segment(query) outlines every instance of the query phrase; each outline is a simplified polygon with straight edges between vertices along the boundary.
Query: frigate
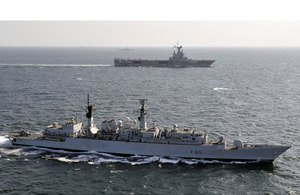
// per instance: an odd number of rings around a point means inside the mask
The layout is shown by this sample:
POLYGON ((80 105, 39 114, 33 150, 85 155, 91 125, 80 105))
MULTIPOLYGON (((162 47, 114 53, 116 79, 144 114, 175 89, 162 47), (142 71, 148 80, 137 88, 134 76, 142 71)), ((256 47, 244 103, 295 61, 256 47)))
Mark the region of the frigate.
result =
POLYGON ((277 157, 290 148, 290 146, 284 145, 250 144, 238 139, 234 140, 231 145, 221 135, 215 140, 208 139, 208 134, 203 131, 192 129, 180 129, 176 124, 171 128, 160 128, 154 123, 148 127, 147 124, 147 118, 146 99, 140 99, 141 106, 139 113, 138 122, 129 118, 124 123, 120 120, 106 120, 101 123, 100 129, 94 123, 93 116, 94 110, 93 106, 89 101, 89 95, 86 110, 87 125, 83 125, 78 119, 77 113, 75 120, 73 116, 70 121, 59 124, 56 122, 48 126, 41 133, 32 133, 23 130, 19 131, 13 131, 7 136, 13 145, 22 146, 33 146, 45 148, 69 150, 72 151, 94 151, 119 155, 138 155, 168 157, 174 157, 194 159, 213 160, 225 161, 262 162, 272 163, 277 157))
POLYGON ((127 59, 115 58, 114 61, 114 65, 117 67, 167 67, 174 68, 195 67, 211 67, 211 64, 215 62, 214 60, 195 60, 189 59, 185 57, 182 49, 182 46, 179 46, 177 42, 177 46, 173 46, 177 49, 177 52, 173 51, 173 55, 171 58, 170 56, 168 60, 159 60, 153 59, 155 60, 139 59, 127 59))

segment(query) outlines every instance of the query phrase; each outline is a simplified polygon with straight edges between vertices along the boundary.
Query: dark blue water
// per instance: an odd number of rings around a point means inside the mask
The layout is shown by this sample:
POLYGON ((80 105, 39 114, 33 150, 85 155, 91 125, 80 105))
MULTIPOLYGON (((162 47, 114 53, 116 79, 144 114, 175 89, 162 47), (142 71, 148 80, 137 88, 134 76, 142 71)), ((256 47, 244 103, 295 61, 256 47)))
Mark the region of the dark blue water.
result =
POLYGON ((172 48, 134 48, 134 51, 120 51, 116 48, 92 48, 88 47, 70 48, 30 48, 0 47, 0 193, 9 194, 156 194, 300 194, 299 138, 300 88, 300 48, 183 48, 186 55, 193 59, 212 59, 216 60, 212 68, 192 68, 180 69, 158 68, 117 68, 112 66, 114 57, 134 58, 166 59, 172 54, 172 48), (170 127, 177 123, 180 127, 197 128, 209 133, 210 138, 216 139, 222 133, 229 143, 238 138, 252 143, 287 144, 294 146, 274 161, 273 165, 210 162, 182 159, 170 159, 155 157, 121 157, 93 152, 75 153, 65 151, 43 150, 36 148, 13 148, 5 137, 11 130, 23 129, 38 133, 54 121, 63 122, 78 113, 80 119, 84 120, 84 113, 87 92, 91 95, 92 101, 96 106, 95 121, 99 126, 102 120, 115 118, 125 120, 127 116, 134 119, 138 116, 139 103, 138 99, 147 97, 150 116, 148 123, 155 121, 161 127, 170 127))

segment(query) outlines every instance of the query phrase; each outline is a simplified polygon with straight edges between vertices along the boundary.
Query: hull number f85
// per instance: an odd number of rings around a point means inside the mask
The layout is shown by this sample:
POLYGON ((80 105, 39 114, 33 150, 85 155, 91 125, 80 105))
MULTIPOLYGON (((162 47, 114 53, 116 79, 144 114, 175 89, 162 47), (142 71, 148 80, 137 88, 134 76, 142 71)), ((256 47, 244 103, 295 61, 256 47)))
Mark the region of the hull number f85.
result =
POLYGON ((195 154, 202 155, 202 151, 200 150, 190 150, 191 155, 192 154, 195 154))

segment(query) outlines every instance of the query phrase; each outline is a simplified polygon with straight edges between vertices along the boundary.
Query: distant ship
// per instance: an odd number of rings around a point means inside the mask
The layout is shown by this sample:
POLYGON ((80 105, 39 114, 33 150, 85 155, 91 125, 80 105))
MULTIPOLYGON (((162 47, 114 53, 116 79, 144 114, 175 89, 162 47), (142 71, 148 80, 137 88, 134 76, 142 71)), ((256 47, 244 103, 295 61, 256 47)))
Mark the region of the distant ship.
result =
POLYGON ((78 117, 74 118, 60 125, 55 122, 51 125, 47 126, 43 133, 32 133, 23 130, 11 133, 8 137, 13 145, 29 146, 76 151, 94 151, 122 155, 142 155, 149 156, 174 157, 209 160, 230 161, 240 161, 263 162, 271 163, 281 154, 290 148, 290 146, 245 143, 237 138, 232 144, 228 144, 226 140, 221 136, 215 140, 208 140, 208 134, 203 131, 192 129, 180 129, 176 124, 171 128, 158 128, 155 122, 148 129, 146 120, 147 110, 145 107, 146 100, 141 98, 140 102, 141 106, 138 126, 137 120, 131 121, 128 117, 125 123, 120 120, 106 120, 102 122, 100 130, 97 128, 93 121, 93 114, 94 110, 92 105, 90 105, 88 95, 88 100, 86 116, 88 120, 87 126, 83 126, 82 122, 78 121, 78 117))
POLYGON ((170 56, 168 60, 154 60, 134 59, 125 59, 115 58, 114 61, 114 65, 117 67, 167 67, 174 68, 195 67, 211 67, 211 64, 215 62, 214 60, 195 60, 189 59, 186 57, 184 57, 184 54, 182 50, 182 46, 178 46, 177 42, 177 46, 173 47, 177 48, 177 52, 173 51, 173 55, 171 58, 170 56))
POLYGON ((134 50, 128 47, 124 47, 126 48, 119 49, 119 51, 132 51, 134 50))

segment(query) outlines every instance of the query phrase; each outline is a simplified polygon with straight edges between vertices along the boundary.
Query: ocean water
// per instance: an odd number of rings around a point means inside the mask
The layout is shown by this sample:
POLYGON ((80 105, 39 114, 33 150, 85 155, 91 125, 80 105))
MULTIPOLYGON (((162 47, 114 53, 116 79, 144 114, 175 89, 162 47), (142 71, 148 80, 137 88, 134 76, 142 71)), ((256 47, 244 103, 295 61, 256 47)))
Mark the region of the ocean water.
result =
POLYGON ((70 48, 0 47, 0 194, 293 194, 300 194, 300 149, 299 134, 300 122, 299 118, 300 108, 300 48, 183 48, 186 55, 193 59, 212 59, 216 60, 212 68, 122 68, 113 66, 114 57, 130 58, 167 59, 172 53, 172 48, 136 48, 132 51, 119 51, 119 48, 100 48, 86 47, 70 48), (235 139, 241 139, 250 143, 258 143, 292 145, 290 149, 279 157, 271 165, 249 164, 238 162, 225 163, 177 158, 150 157, 140 156, 122 157, 93 151, 85 152, 70 152, 62 150, 53 150, 30 147, 13 147, 5 136, 12 130, 28 130, 32 132, 39 132, 54 121, 61 123, 78 113, 79 119, 84 121, 86 98, 88 92, 95 107, 95 122, 99 127, 102 120, 115 118, 125 120, 127 116, 133 119, 138 117, 139 99, 146 98, 150 115, 148 119, 149 126, 154 120, 160 127, 170 127, 177 123, 179 127, 196 128, 208 132, 210 138, 215 139, 222 134, 230 144, 235 139))

